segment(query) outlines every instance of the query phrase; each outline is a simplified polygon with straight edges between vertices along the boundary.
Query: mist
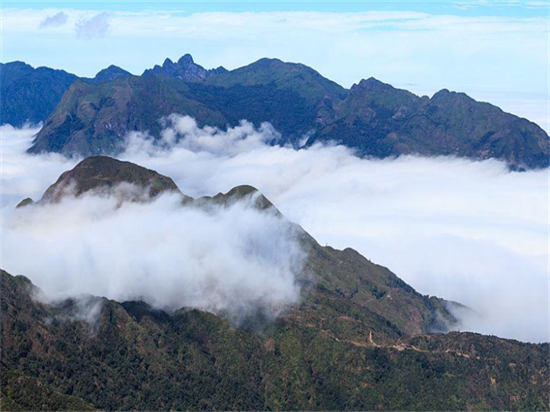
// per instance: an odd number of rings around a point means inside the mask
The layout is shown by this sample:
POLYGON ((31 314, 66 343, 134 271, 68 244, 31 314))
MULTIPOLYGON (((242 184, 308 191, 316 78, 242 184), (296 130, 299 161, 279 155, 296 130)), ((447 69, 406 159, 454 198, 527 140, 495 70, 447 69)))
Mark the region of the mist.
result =
POLYGON ((253 207, 253 198, 234 203, 227 207, 219 206, 207 209, 182 206, 179 194, 166 194, 148 202, 121 202, 113 191, 109 194, 91 193, 77 198, 67 197, 59 203, 29 206, 5 211, 2 267, 11 272, 24 274, 42 289, 48 300, 55 300, 87 294, 107 297, 118 301, 143 300, 154 307, 170 311, 184 307, 200 309, 224 316, 238 324, 249 317, 259 315, 273 319, 288 306, 299 302, 299 289, 296 280, 301 271, 305 255, 296 239, 294 227, 273 213, 259 211, 253 207))
MULTIPOLYGON (((196 197, 224 192, 240 184, 252 184, 268 197, 288 219, 299 224, 321 243, 339 248, 352 247, 373 261, 386 266, 421 293, 456 301, 471 307, 477 315, 462 318, 461 330, 469 330, 532 342, 549 341, 548 310, 548 171, 510 172, 504 163, 492 160, 474 161, 445 157, 427 158, 404 156, 394 159, 361 159, 342 146, 316 146, 299 149, 269 145, 279 134, 267 123, 257 128, 245 121, 230 129, 201 128, 189 117, 173 115, 163 120, 165 129, 160 140, 156 141, 145 133, 134 133, 127 136, 125 151, 118 157, 152 169, 171 177, 185 194, 196 197)), ((7 270, 8 250, 5 242, 16 242, 7 229, 15 217, 8 210, 24 197, 37 198, 63 171, 71 168, 76 161, 52 155, 31 157, 23 153, 37 129, 4 130, 4 165, 8 157, 10 174, 1 177, 4 188, 2 199, 4 216, 3 265, 7 270)), ((22 251, 39 248, 38 240, 34 247, 15 246, 9 254, 10 266, 43 287, 32 274, 22 251)), ((60 262, 44 253, 42 264, 34 257, 37 270, 54 265, 42 282, 56 278, 59 265, 71 266, 69 258, 57 256, 60 262)), ((256 229, 262 232, 263 220, 249 227, 246 220, 237 225, 227 223, 228 232, 243 231, 250 237, 256 229)), ((169 199, 159 199, 151 209, 166 217, 166 222, 179 221, 170 216, 169 199)), ((142 219, 131 205, 114 214, 127 224, 142 219)), ((120 235, 120 250, 132 254, 137 250, 129 236, 120 235)), ((85 261, 87 266, 101 268, 106 255, 98 254, 85 261)), ((73 224, 67 224, 73 243, 83 242, 73 224)), ((233 219, 230 211, 220 211, 219 219, 233 219)), ((35 237, 37 229, 27 225, 27 236, 35 237)), ((98 283, 89 278, 80 292, 98 283)), ((150 269, 163 259, 147 261, 150 269)), ((71 270, 84 266, 76 261, 71 270)), ((51 281, 53 289, 62 277, 51 281)), ((198 230, 188 235, 202 237, 198 230)), ((291 242, 280 251, 292 249, 291 242)), ((59 234, 59 243, 67 238, 59 234)), ((68 208, 79 207, 63 203, 68 208)), ((285 268, 296 266, 289 262, 285 268)))

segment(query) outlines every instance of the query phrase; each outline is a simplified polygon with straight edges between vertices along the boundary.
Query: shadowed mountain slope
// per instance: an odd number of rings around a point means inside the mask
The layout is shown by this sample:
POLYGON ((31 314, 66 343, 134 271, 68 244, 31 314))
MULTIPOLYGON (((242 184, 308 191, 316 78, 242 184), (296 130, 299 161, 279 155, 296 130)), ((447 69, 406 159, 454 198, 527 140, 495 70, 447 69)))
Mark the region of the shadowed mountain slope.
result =
POLYGON ((223 115, 188 96, 188 85, 184 82, 167 78, 133 76, 117 79, 110 83, 90 84, 79 81, 74 83, 65 94, 57 107, 48 118, 29 152, 36 153, 53 151, 67 154, 95 155, 118 152, 127 132, 148 130, 153 136, 158 136, 161 129, 159 119, 172 113, 187 113, 196 119, 200 125, 223 126, 226 122, 223 115))
POLYGON ((67 89, 79 77, 61 70, 56 70, 44 67, 35 68, 22 62, 18 61, 4 64, 0 63, 0 124, 10 124, 18 128, 28 122, 32 124, 44 121, 53 111, 67 89))
MULTIPOLYGON (((0 63, 0 124, 9 124, 15 127, 20 127, 27 123, 34 124, 42 122, 52 113, 61 100, 64 93, 79 77, 70 73, 45 67, 34 68, 23 62, 16 61, 4 64, 0 63)), ((130 73, 116 66, 112 65, 97 73, 94 78, 81 78, 82 81, 95 84, 112 81, 117 78, 130 76, 130 73)))

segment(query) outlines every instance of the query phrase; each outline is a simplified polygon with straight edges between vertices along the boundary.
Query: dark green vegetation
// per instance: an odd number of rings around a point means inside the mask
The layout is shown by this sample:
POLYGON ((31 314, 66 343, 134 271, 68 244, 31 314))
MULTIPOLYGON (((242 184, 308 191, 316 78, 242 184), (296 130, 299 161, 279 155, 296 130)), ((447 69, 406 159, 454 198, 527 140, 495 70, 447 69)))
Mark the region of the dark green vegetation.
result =
POLYGON ((360 82, 348 90, 325 78, 309 67, 273 59, 264 59, 230 72, 222 68, 208 70, 195 63, 190 55, 185 55, 175 63, 168 59, 160 66, 147 70, 139 77, 112 66, 91 79, 81 79, 68 88, 77 77, 65 73, 69 78, 62 81, 38 75, 39 71, 61 72, 43 68, 34 70, 22 63, 9 63, 3 66, 7 81, 0 91, 9 109, 4 111, 2 122, 20 125, 26 120, 46 122, 29 152, 59 152, 69 155, 115 154, 120 150, 125 135, 132 131, 146 131, 158 138, 161 128, 159 120, 164 116, 174 113, 195 117, 199 124, 221 127, 232 126, 245 119, 255 123, 270 122, 283 135, 279 143, 291 143, 298 148, 309 135, 308 143, 334 141, 352 148, 361 156, 385 157, 403 154, 438 155, 452 155, 477 159, 497 158, 507 161, 513 169, 548 167, 550 148, 548 136, 537 124, 504 112, 496 106, 476 101, 464 94, 442 90, 431 98, 418 96, 371 78, 360 82), (23 65, 34 74, 22 78, 15 69, 5 70, 9 66, 23 65), (28 111, 38 112, 31 116, 28 111))
POLYGON ((120 303, 98 298, 101 308, 99 317, 93 325, 65 316, 76 303, 70 300, 54 306, 39 303, 31 298, 32 285, 28 279, 1 272, 2 345, 1 410, 85 410, 91 407, 106 410, 166 410, 170 409, 305 410, 474 410, 547 410, 549 406, 548 344, 534 345, 468 333, 435 334, 410 337, 389 322, 353 304, 349 299, 320 285, 310 288, 300 308, 294 309, 260 332, 237 328, 210 313, 183 309, 171 315, 156 310, 141 302, 120 303))
MULTIPOLYGON (((301 228, 297 235, 308 256, 300 281, 303 291, 299 306, 291 308, 272 324, 253 316, 238 329, 222 317, 204 312, 183 308, 171 314, 153 308, 142 302, 117 302, 103 298, 70 299, 54 304, 45 304, 33 299, 38 290, 26 277, 0 272, 0 296, 2 352, 0 409, 5 410, 57 409, 156 410, 238 409, 243 410, 464 410, 468 409, 517 410, 549 410, 549 344, 537 345, 468 333, 432 333, 447 330, 456 320, 447 309, 448 303, 438 298, 421 295, 386 268, 371 262, 352 249, 338 250, 321 246, 301 228), (98 318, 87 322, 82 320, 85 308, 100 307, 98 318)), ((148 188, 152 182, 165 181, 164 190, 178 190, 168 178, 141 167, 105 157, 94 157, 84 161, 62 176, 71 177, 82 192, 125 182, 148 188)), ((267 213, 279 213, 271 203, 250 186, 239 186, 228 193, 186 202, 187 207, 222 206, 254 195, 255 205, 267 213)))

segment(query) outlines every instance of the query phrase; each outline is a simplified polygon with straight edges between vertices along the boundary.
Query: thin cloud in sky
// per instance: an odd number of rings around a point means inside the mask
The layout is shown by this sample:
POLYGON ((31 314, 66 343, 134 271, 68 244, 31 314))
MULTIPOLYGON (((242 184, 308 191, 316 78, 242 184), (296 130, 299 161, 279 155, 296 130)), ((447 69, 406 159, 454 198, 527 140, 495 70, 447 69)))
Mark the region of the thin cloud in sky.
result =
POLYGON ((469 10, 474 9, 480 7, 486 8, 493 7, 491 8, 516 7, 524 7, 528 9, 539 8, 549 8, 548 2, 544 1, 534 1, 512 0, 471 0, 469 1, 459 1, 453 2, 453 6, 460 9, 465 10, 469 10))
POLYGON ((87 19, 83 18, 76 23, 75 27, 78 37, 87 38, 91 38, 104 37, 107 33, 109 29, 110 23, 110 16, 106 12, 102 12, 92 17, 87 19))
POLYGON ((532 1, 526 3, 526 7, 531 8, 539 8, 546 9, 550 8, 550 4, 546 1, 532 1))
POLYGON ((65 13, 61 11, 56 14, 55 15, 46 17, 40 24, 38 27, 42 29, 52 27, 59 27, 64 25, 67 23, 68 17, 65 13))
POLYGON ((471 0, 467 1, 459 1, 455 3, 462 6, 469 6, 470 8, 483 7, 485 8, 490 7, 518 7, 529 6, 529 2, 525 3, 524 0, 471 0))

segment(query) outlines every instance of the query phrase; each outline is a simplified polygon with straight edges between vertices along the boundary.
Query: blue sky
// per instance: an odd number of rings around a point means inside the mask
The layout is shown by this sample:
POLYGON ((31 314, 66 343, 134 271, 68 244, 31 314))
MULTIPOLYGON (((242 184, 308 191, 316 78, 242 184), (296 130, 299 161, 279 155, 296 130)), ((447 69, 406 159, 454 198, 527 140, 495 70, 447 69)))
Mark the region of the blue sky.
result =
POLYGON ((392 11, 405 9, 437 14, 454 14, 464 16, 486 16, 545 17, 548 13, 545 0, 517 0, 507 1, 489 0, 485 1, 469 0, 444 1, 438 0, 373 0, 311 1, 307 0, 297 1, 287 1, 283 0, 273 1, 157 1, 96 1, 92 2, 83 0, 59 1, 49 1, 3 0, 4 7, 16 7, 37 9, 52 8, 64 8, 68 6, 74 9, 116 11, 171 10, 181 11, 183 6, 186 13, 214 11, 226 11, 235 12, 254 11, 258 12, 289 11, 355 12, 369 10, 383 10, 392 11))
POLYGON ((190 52, 197 62, 208 68, 222 65, 231 70, 264 57, 275 57, 308 65, 346 87, 371 76, 421 95, 430 95, 442 88, 466 92, 475 98, 495 103, 507 110, 536 121, 548 130, 548 2, 539 0, 483 1, 359 1, 321 2, 317 1, 165 2, 140 1, 110 2, 72 1, 68 2, 2 0, 2 62, 22 60, 34 66, 46 66, 63 69, 79 75, 90 76, 112 63, 138 74, 169 57, 174 60, 190 52))

